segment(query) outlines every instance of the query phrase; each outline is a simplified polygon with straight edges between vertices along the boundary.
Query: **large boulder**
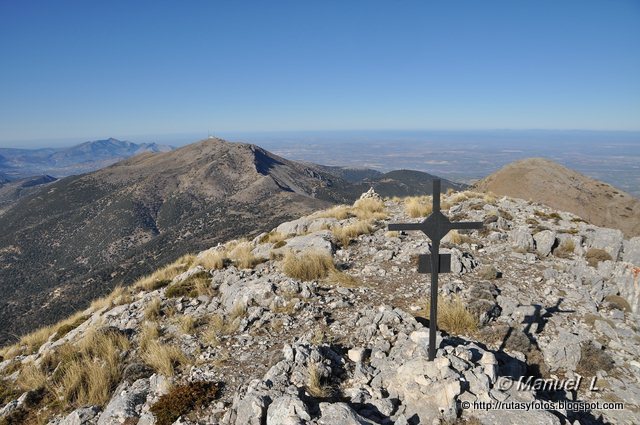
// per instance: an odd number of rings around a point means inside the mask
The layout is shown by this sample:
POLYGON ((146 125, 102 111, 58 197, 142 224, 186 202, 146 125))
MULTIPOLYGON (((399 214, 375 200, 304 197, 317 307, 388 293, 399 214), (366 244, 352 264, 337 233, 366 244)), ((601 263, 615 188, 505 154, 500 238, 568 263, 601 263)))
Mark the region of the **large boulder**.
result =
POLYGON ((536 251, 540 257, 545 257, 549 255, 556 241, 556 232, 549 230, 544 230, 537 233, 533 236, 535 243, 536 247, 536 251))
POLYGON ((113 397, 107 405, 97 421, 97 425, 119 425, 127 421, 137 420, 140 416, 142 407, 145 402, 150 389, 150 384, 149 379, 140 379, 131 384, 126 381, 117 388, 113 397))
POLYGON ((631 263, 640 268, 640 237, 634 237, 627 241, 624 241, 624 249, 622 259, 627 262, 631 263))
POLYGON ((287 240, 286 245, 279 249, 284 250, 290 250, 296 252, 306 252, 313 251, 325 253, 329 255, 333 255, 334 247, 331 241, 332 235, 331 231, 325 230, 312 233, 307 235, 297 236, 287 240))
POLYGON ((594 231, 587 234, 587 246, 590 248, 602 249, 611 255, 613 261, 617 261, 622 248, 624 238, 622 233, 619 229, 597 228, 594 231))
POLYGON ((361 416, 345 403, 340 402, 338 403, 320 403, 319 408, 320 406, 321 415, 317 423, 320 425, 374 425, 376 424, 361 416))
POLYGON ((535 245, 533 237, 529 230, 527 226, 521 226, 509 232, 509 239, 513 247, 520 250, 526 251, 530 251, 534 249, 535 245))
POLYGON ((275 399, 268 408, 267 413, 267 425, 302 425, 311 419, 307 408, 303 401, 294 396, 288 395, 284 395, 275 399))

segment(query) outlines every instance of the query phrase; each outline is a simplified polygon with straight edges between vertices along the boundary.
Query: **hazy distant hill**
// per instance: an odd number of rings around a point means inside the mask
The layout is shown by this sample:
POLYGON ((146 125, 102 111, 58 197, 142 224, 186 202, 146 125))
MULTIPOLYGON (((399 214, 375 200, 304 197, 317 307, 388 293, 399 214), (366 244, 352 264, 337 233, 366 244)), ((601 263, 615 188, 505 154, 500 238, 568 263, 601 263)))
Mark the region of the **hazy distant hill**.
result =
POLYGON ((640 200, 606 183, 590 178, 550 160, 539 158, 531 158, 512 163, 478 182, 476 186, 479 190, 492 192, 498 195, 505 195, 543 203, 555 209, 571 212, 598 226, 617 228, 623 231, 627 237, 640 236, 640 200))
POLYGON ((166 152, 172 150, 172 147, 153 143, 145 143, 139 144, 110 138, 110 139, 87 142, 75 146, 63 148, 24 149, 0 148, 0 171, 14 177, 27 177, 35 175, 50 175, 61 177, 94 171, 119 161, 144 152, 166 152))

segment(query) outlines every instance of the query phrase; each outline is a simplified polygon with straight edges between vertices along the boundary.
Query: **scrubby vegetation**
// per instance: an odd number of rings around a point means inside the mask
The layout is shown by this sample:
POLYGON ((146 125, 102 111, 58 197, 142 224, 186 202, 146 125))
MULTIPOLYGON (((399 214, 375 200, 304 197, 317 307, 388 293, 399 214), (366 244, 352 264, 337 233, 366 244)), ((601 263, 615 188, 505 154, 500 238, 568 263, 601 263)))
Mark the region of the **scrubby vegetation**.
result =
POLYGON ((142 278, 135 283, 134 286, 139 289, 150 290, 154 290, 166 286, 179 274, 187 270, 195 263, 196 259, 194 255, 187 254, 170 264, 161 268, 150 275, 142 278))
POLYGON ((186 414, 196 409, 204 407, 217 397, 219 390, 218 384, 210 382, 193 382, 185 385, 176 386, 170 389, 168 393, 160 397, 158 401, 152 406, 150 410, 155 417, 157 425, 171 425, 181 416, 186 414))
POLYGON ((554 255, 560 258, 570 258, 574 254, 575 250, 575 242, 571 239, 564 239, 560 244, 553 252, 554 255))
POLYGON ((585 257, 589 265, 596 268, 598 264, 603 261, 608 261, 612 260, 611 254, 602 249, 594 248, 590 248, 585 255, 585 257))
POLYGON ((409 216, 413 218, 424 217, 428 216, 432 211, 432 201, 430 196, 425 196, 421 197, 409 197, 405 199, 405 208, 406 212, 409 216))
POLYGON ((360 235, 366 234, 370 234, 374 229, 370 222, 366 221, 357 221, 357 222, 343 226, 336 226, 331 229, 335 237, 342 247, 346 247, 350 244, 352 239, 360 235))

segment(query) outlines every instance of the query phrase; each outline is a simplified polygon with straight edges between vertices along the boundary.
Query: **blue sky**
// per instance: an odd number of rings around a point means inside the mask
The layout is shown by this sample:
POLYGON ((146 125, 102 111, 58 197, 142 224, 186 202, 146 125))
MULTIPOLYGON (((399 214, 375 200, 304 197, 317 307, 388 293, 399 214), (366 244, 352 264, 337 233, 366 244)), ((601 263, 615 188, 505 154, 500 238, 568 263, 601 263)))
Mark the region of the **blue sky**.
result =
POLYGON ((597 1, 574 0, 534 1, 209 1, 205 2, 123 1, 0 1, 0 146, 33 139, 90 139, 155 134, 307 130, 384 129, 567 129, 640 130, 640 2, 635 0, 597 1))

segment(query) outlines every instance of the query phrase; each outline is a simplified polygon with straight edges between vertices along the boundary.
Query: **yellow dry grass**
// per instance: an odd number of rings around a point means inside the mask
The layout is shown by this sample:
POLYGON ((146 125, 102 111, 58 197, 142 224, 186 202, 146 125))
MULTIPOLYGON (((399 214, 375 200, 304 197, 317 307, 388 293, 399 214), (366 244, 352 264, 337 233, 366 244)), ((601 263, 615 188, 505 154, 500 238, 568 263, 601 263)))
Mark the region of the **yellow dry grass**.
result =
MULTIPOLYGON (((437 310, 437 321, 438 329, 443 330, 450 334, 461 335, 469 335, 476 331, 478 327, 478 320, 466 307, 462 300, 457 295, 450 299, 439 296, 437 310)), ((430 302, 427 298, 425 309, 419 311, 417 315, 429 319, 430 302)))
POLYGON ((360 235, 373 233, 374 228, 369 221, 359 221, 352 224, 347 225, 343 226, 335 226, 332 228, 332 232, 339 243, 344 247, 348 246, 353 238, 355 238, 360 235))
POLYGON ((226 256, 226 252, 222 251, 217 251, 209 250, 202 253, 196 258, 196 263, 201 266, 208 270, 218 270, 224 268, 225 264, 226 256))
POLYGON ((177 260, 169 265, 165 266, 151 274, 138 280, 133 286, 139 290, 154 290, 167 285, 178 275, 188 270, 196 261, 196 257, 190 253, 181 257, 177 260))
POLYGON ((64 406, 77 407, 85 405, 98 405, 103 406, 111 398, 111 394, 115 387, 121 380, 123 367, 120 356, 122 352, 129 349, 129 342, 125 336, 114 332, 100 332, 90 328, 82 339, 75 344, 68 343, 56 348, 56 350, 44 357, 40 365, 29 364, 22 370, 18 379, 18 384, 24 389, 45 388, 49 393, 54 394, 56 401, 64 406))
POLYGON ((229 252, 229 257, 238 268, 245 269, 250 269, 254 267, 263 261, 252 254, 253 247, 250 242, 241 242, 236 245, 229 252))
POLYGON ((430 196, 422 196, 420 197, 408 197, 404 199, 405 206, 405 210, 408 215, 413 218, 425 217, 432 213, 432 201, 430 196))
POLYGON ((330 396, 333 392, 331 386, 326 383, 321 373, 320 365, 314 362, 310 362, 307 367, 308 371, 308 380, 306 389, 311 396, 318 398, 326 398, 330 396))
POLYGON ((158 324, 155 322, 146 322, 143 326, 138 338, 138 344, 141 350, 144 351, 152 341, 157 341, 160 336, 160 332, 158 328, 158 324))
POLYGON ((325 253, 316 251, 309 252, 298 254, 291 252, 286 253, 284 258, 281 263, 282 271, 288 276, 298 280, 307 281, 321 279, 327 277, 330 271, 336 270, 331 256, 325 253))
POLYGON ((386 211, 384 203, 382 200, 370 198, 366 198, 364 199, 360 199, 355 202, 351 210, 353 214, 361 220, 380 220, 388 218, 388 214, 386 211))
POLYGON ((141 358, 145 364, 151 367, 159 373, 165 376, 173 376, 177 368, 180 366, 188 363, 188 359, 180 349, 180 348, 174 345, 166 344, 160 342, 156 340, 148 341, 148 343, 141 354, 141 358))
POLYGON ((265 235, 260 239, 260 243, 269 243, 276 244, 276 243, 285 241, 287 239, 286 235, 283 234, 274 230, 270 232, 265 235))
POLYGON ((356 278, 348 274, 338 270, 334 269, 329 272, 327 279, 330 282, 340 286, 347 287, 357 287, 361 285, 361 282, 356 278))
POLYGON ((144 310, 144 315, 145 319, 150 320, 154 320, 160 317, 161 309, 161 302, 159 298, 153 298, 149 303, 144 310))
POLYGON ((331 208, 314 214, 313 216, 319 218, 334 218, 338 220, 343 220, 353 216, 352 210, 350 206, 344 205, 339 205, 331 208))
POLYGON ((178 322, 181 330, 186 334, 193 334, 199 322, 191 315, 184 315, 179 317, 178 322))
POLYGON ((575 249, 575 242, 571 239, 564 239, 560 244, 553 252, 554 255, 561 258, 567 258, 571 257, 574 253, 575 249))

